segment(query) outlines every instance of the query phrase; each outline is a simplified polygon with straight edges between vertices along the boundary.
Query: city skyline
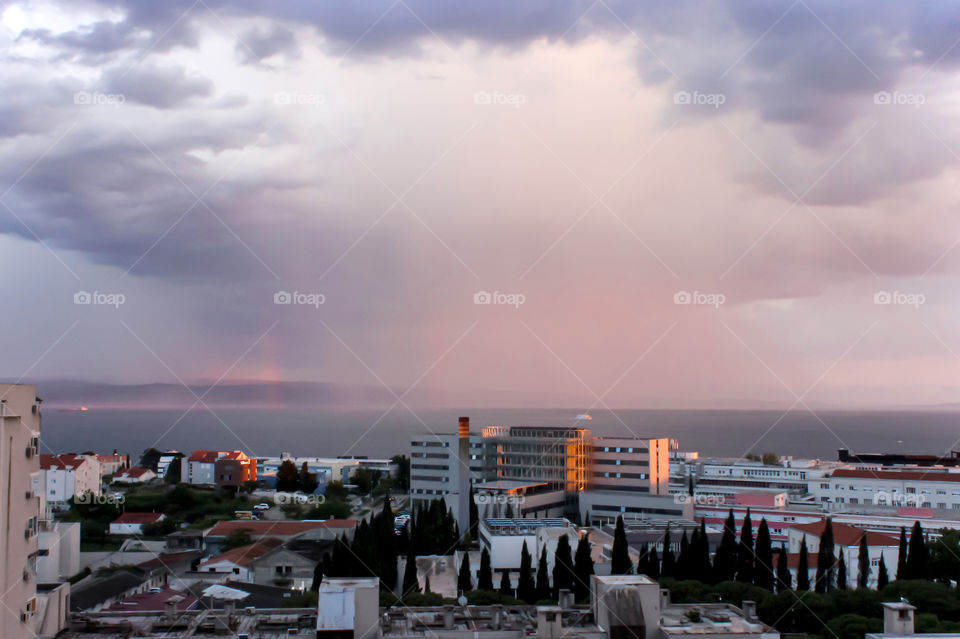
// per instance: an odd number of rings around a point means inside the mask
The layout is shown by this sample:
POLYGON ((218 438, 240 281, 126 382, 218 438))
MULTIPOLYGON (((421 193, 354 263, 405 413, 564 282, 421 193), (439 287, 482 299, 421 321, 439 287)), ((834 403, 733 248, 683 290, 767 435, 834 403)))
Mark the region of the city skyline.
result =
POLYGON ((0 5, 4 105, 0 109, 0 262, 3 299, 17 303, 2 321, 5 381, 143 384, 197 385, 190 393, 251 380, 269 389, 297 382, 316 382, 407 406, 634 408, 874 408, 959 406, 956 280, 960 266, 960 227, 953 213, 960 153, 957 119, 958 17, 943 7, 815 2, 646 6, 609 1, 457 6, 401 1, 342 6, 211 1, 130 4, 90 0, 82 3, 6 2, 0 5))

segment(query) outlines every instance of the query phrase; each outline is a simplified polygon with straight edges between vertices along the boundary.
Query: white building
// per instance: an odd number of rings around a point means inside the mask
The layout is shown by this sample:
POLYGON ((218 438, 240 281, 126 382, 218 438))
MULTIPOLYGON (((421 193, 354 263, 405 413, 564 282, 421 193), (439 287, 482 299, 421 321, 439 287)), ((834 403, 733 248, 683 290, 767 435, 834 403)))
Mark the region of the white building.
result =
POLYGON ((282 545, 283 541, 276 538, 263 538, 251 544, 235 548, 203 561, 198 568, 198 572, 223 574, 228 575, 234 580, 253 583, 253 571, 251 562, 269 551, 282 545))
POLYGON ((835 470, 830 476, 811 483, 811 491, 824 508, 831 511, 843 510, 848 505, 867 505, 913 507, 960 511, 960 468, 926 468, 907 470, 864 470, 842 469, 835 470))
MULTIPOLYGON (((899 549, 899 538, 894 536, 868 531, 832 521, 835 555, 838 559, 842 556, 846 565, 848 588, 856 589, 859 569, 859 551, 861 540, 866 534, 871 569, 867 587, 876 589, 881 555, 891 581, 895 578, 899 549)), ((811 586, 814 582, 820 539, 826 527, 825 519, 817 523, 796 525, 788 530, 788 550, 793 584, 797 583, 796 556, 798 556, 802 542, 806 542, 808 554, 808 566, 811 586)))
MULTIPOLYGON (((578 540, 578 529, 569 521, 563 518, 541 519, 525 519, 521 518, 507 519, 500 519, 481 519, 478 526, 478 536, 482 548, 486 548, 490 554, 492 570, 519 570, 522 547, 525 542, 532 557, 532 562, 535 567, 543 549, 547 549, 548 563, 551 567, 558 537, 566 533, 574 549, 578 540)), ((473 568, 478 569, 480 564, 476 564, 473 568)))
POLYGON ((150 513, 126 512, 110 523, 109 528, 110 534, 117 535, 139 535, 143 534, 143 525, 154 524, 161 522, 164 518, 163 513, 150 513))
POLYGON ((113 476, 113 482, 132 483, 146 483, 156 478, 158 475, 149 469, 138 467, 133 467, 118 471, 113 476))
POLYGON ((39 583, 54 583, 65 581, 80 572, 80 552, 81 522, 60 522, 52 520, 44 520, 41 525, 38 537, 37 579, 39 583))
POLYGON ((68 501, 72 498, 79 498, 84 495, 101 495, 101 478, 100 465, 95 456, 71 454, 60 454, 54 455, 42 454, 40 458, 40 467, 43 474, 43 483, 45 487, 45 498, 48 503, 63 503, 68 501))

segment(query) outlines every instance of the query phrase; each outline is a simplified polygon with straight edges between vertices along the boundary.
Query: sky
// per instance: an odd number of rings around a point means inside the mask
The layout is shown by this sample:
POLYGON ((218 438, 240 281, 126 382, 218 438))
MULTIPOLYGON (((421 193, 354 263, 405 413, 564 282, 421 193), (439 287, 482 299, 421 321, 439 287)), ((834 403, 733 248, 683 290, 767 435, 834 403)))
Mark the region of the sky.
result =
POLYGON ((951 405, 960 402, 958 166, 960 162, 960 16, 947 5, 903 2, 620 2, 616 0, 453 3, 436 0, 376 0, 360 3, 248 0, 71 0, 67 2, 0 0, 0 343, 0 376, 11 382, 77 380, 120 384, 308 381, 377 388, 410 406, 633 408, 874 408, 951 405))

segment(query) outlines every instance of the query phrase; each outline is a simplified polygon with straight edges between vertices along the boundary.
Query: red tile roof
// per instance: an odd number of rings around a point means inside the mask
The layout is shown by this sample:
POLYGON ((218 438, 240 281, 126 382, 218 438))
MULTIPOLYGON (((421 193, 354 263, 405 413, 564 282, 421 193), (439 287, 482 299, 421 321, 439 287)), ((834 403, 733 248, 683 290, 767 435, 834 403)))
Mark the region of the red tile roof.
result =
POLYGON ((292 536, 320 528, 353 529, 357 522, 352 519, 332 519, 324 521, 271 521, 245 520, 223 521, 219 522, 207 532, 205 536, 225 536, 234 531, 246 529, 252 537, 271 535, 282 536, 292 536))
POLYGON ((221 458, 232 459, 247 459, 248 457, 241 451, 227 451, 205 450, 195 450, 186 461, 193 462, 212 463, 221 458))
MULTIPOLYGON (((845 546, 857 546, 866 531, 868 546, 899 546, 899 538, 886 534, 869 531, 841 523, 833 522, 832 526, 835 544, 845 546)), ((819 538, 824 532, 826 519, 813 523, 793 525, 792 529, 812 535, 819 538)))
POLYGON ((163 518, 163 513, 158 513, 125 512, 111 523, 124 524, 142 524, 155 523, 159 521, 163 518))
POLYGON ((205 561, 200 564, 201 569, 212 564, 226 562, 239 566, 246 567, 250 562, 271 550, 283 544, 282 540, 275 538, 269 537, 257 541, 251 544, 235 548, 221 554, 205 561))
POLYGON ((133 595, 119 602, 113 604, 107 609, 113 611, 152 611, 156 612, 163 611, 168 600, 175 598, 179 598, 175 605, 176 609, 181 611, 193 609, 199 600, 196 596, 186 592, 180 592, 168 587, 164 587, 160 592, 146 592, 133 595))
POLYGON ((960 473, 954 473, 939 471, 898 471, 837 469, 833 471, 832 477, 910 481, 953 482, 960 482, 960 473))
MULTIPOLYGON (((799 553, 788 553, 788 567, 792 569, 799 569, 799 553)), ((817 553, 808 553, 808 569, 815 569, 818 564, 818 558, 817 553)))
POLYGON ((114 476, 115 478, 120 477, 131 477, 136 478, 141 476, 148 472, 152 472, 145 468, 139 467, 132 467, 132 468, 121 470, 117 472, 114 476))
POLYGON ((46 470, 55 469, 64 470, 75 469, 81 465, 86 461, 84 457, 71 453, 69 454, 57 454, 59 455, 43 454, 40 455, 40 468, 46 470))

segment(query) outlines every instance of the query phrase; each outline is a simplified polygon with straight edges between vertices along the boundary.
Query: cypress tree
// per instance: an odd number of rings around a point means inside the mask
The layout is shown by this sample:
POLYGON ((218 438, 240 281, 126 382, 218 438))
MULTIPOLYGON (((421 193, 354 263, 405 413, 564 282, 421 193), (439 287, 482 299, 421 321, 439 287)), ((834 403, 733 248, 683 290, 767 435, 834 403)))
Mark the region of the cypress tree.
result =
POLYGON ((756 553, 754 569, 754 583, 758 586, 772 592, 774 588, 773 555, 770 535, 768 525, 764 517, 762 518, 758 529, 755 554, 756 553))
POLYGON ((907 564, 907 568, 910 579, 930 579, 929 558, 929 552, 924 537, 924 532, 919 521, 915 521, 910 537, 907 564))
POLYGON ((670 526, 668 522, 662 541, 662 556, 660 570, 660 576, 667 577, 675 577, 675 559, 672 547, 670 530, 670 526))
POLYGON ((749 507, 744 518, 741 530, 740 541, 738 547, 736 580, 745 583, 753 583, 755 558, 754 553, 754 540, 749 507))
POLYGON ((555 552, 555 558, 553 572, 554 597, 559 596, 559 591, 563 589, 572 591, 574 583, 574 573, 571 548, 568 535, 561 535, 558 540, 557 546, 555 552))
POLYGON ((809 581, 809 564, 808 553, 805 536, 804 536, 801 542, 798 561, 798 568, 797 591, 808 591, 810 586, 809 581))
POLYGON ((507 596, 513 596, 514 593, 509 576, 509 570, 504 570, 501 574, 501 580, 499 590, 500 593, 507 596))
POLYGON ((471 539, 476 540, 478 537, 478 526, 479 520, 478 507, 475 498, 473 483, 471 482, 469 490, 469 509, 470 535, 471 539))
POLYGON ((648 555, 647 569, 645 574, 652 579, 658 579, 662 574, 661 562, 655 545, 651 545, 649 554, 648 555))
POLYGON ((533 605, 536 601, 536 589, 532 573, 532 557, 527 547, 526 540, 522 544, 520 567, 518 580, 517 597, 527 603, 533 605))
POLYGON ((620 575, 631 574, 633 569, 632 561, 630 560, 628 546, 622 516, 618 516, 615 529, 611 554, 611 574, 616 575, 620 575))
POLYGON ((870 564, 869 551, 866 532, 864 532, 859 543, 858 558, 858 573, 857 588, 864 589, 868 587, 870 572, 870 564))
POLYGON ((785 548, 782 546, 778 549, 777 558, 777 593, 788 591, 792 588, 792 577, 789 570, 788 559, 788 555, 785 548))
POLYGON ((834 578, 836 558, 834 552, 834 546, 832 526, 832 521, 828 518, 825 522, 824 530, 820 537, 816 575, 816 580, 814 586, 815 591, 819 593, 826 593, 834 587, 834 578))
POLYGON ((885 564, 885 560, 882 553, 881 554, 878 570, 877 588, 878 592, 884 589, 889 583, 889 578, 887 569, 885 564))
POLYGON ((425 578, 424 587, 424 591, 423 589, 424 594, 430 594, 431 592, 429 575, 428 574, 425 578))
POLYGON ((907 540, 905 528, 901 527, 901 533, 899 547, 899 551, 896 578, 898 580, 902 580, 910 578, 908 574, 908 565, 907 567, 908 551, 907 540))
POLYGON ((384 498, 383 508, 378 518, 374 520, 375 553, 382 587, 388 591, 392 591, 396 588, 398 579, 398 555, 396 547, 396 535, 394 531, 394 516, 389 495, 384 498))
POLYGON ((408 552, 406 557, 401 596, 406 596, 412 593, 418 593, 420 590, 417 575, 416 555, 412 552, 408 552))
POLYGON ((701 519, 699 532, 698 545, 696 553, 695 579, 704 583, 709 583, 712 578, 712 568, 709 549, 709 539, 706 532, 704 519, 701 519))
POLYGON ((539 559, 536 580, 536 599, 539 601, 552 599, 551 589, 548 571, 546 549, 544 546, 539 559))
POLYGON ((472 590, 472 581, 469 555, 467 551, 464 551, 458 576, 457 587, 458 591, 462 591, 464 594, 472 590))
POLYGON ((576 549, 574 557, 574 591, 576 599, 583 600, 587 599, 589 595, 590 583, 590 578, 594 573, 594 563, 591 555, 591 551, 588 532, 581 536, 576 549))
POLYGON ((733 580, 736 572, 737 556, 736 525, 733 510, 730 508, 724 527, 721 541, 715 553, 713 565, 713 579, 714 583, 733 580))
POLYGON ((678 579, 686 580, 691 578, 690 573, 691 554, 690 551, 691 543, 688 538, 686 530, 683 530, 680 542, 680 548, 679 553, 676 558, 675 574, 678 579))
POLYGON ((324 562, 331 554, 326 553, 323 559, 317 563, 314 569, 312 582, 310 588, 311 591, 318 592, 318 591, 323 579, 323 574, 324 562))
POLYGON ((494 589, 492 577, 492 573, 490 556, 488 550, 484 547, 482 550, 477 585, 477 590, 492 590, 494 589))
POLYGON ((837 566, 837 578, 836 587, 840 590, 847 590, 847 572, 845 560, 843 551, 841 552, 837 566))

